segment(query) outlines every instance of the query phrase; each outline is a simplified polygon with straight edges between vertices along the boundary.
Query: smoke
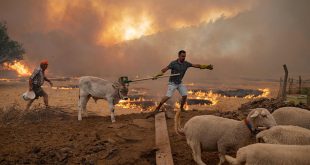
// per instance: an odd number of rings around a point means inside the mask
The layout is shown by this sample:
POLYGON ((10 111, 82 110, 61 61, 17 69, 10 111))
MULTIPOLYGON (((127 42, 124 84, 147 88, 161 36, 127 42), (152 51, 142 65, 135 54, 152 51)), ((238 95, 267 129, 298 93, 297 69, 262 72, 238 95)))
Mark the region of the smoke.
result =
POLYGON ((48 59, 50 63, 49 73, 56 75, 75 76, 89 75, 105 77, 127 75, 131 77, 155 74, 177 57, 177 53, 181 48, 187 51, 187 60, 194 63, 214 64, 215 70, 211 72, 197 69, 190 69, 185 79, 191 81, 206 81, 210 79, 228 79, 244 77, 271 78, 277 79, 283 72, 282 65, 287 64, 291 73, 298 75, 308 75, 310 68, 309 62, 310 22, 308 18, 310 12, 307 8, 310 2, 306 0, 293 1, 289 0, 257 1, 240 0, 236 1, 225 0, 219 1, 209 1, 197 0, 189 2, 184 0, 180 1, 88 1, 75 0, 71 1, 7 0, 0 2, 0 20, 5 20, 8 26, 8 30, 14 39, 23 43, 27 53, 26 60, 34 66, 42 59, 48 59))

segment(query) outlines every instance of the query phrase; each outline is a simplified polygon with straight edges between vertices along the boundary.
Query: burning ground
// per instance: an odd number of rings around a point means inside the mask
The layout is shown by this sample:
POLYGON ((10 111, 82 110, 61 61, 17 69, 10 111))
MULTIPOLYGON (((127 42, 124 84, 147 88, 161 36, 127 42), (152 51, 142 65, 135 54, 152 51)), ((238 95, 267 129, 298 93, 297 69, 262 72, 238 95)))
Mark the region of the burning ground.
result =
MULTIPOLYGON (((207 89, 198 85, 192 83, 186 86, 189 88, 188 102, 185 108, 188 110, 196 109, 201 110, 216 110, 227 111, 236 110, 241 104, 256 98, 265 98, 274 97, 277 92, 275 87, 277 84, 273 83, 265 84, 258 86, 256 85, 248 86, 246 90, 239 87, 218 89, 214 88, 207 89)), ((129 97, 130 99, 126 101, 121 101, 116 107, 116 114, 126 114, 152 111, 165 93, 165 86, 160 90, 154 89, 153 84, 147 86, 144 84, 132 84, 130 87, 129 97)), ((77 112, 78 92, 78 88, 77 84, 78 78, 73 78, 68 77, 64 78, 52 78, 55 86, 51 88, 47 84, 43 86, 44 90, 48 93, 50 98, 49 100, 51 106, 55 106, 66 107, 68 111, 73 113, 77 112)), ((0 82, 1 96, 3 96, 0 102, 1 107, 12 106, 10 105, 17 103, 23 107, 27 103, 20 98, 21 94, 27 90, 27 79, 20 78, 18 79, 1 79, 0 82)), ((108 107, 105 101, 101 100, 97 103, 91 100, 90 100, 87 107, 90 112, 100 115, 109 115, 108 107)), ((177 92, 167 103, 164 107, 174 109, 179 108, 178 98, 179 99, 177 92)), ((34 102, 34 106, 42 107, 42 99, 37 100, 39 101, 34 102)))

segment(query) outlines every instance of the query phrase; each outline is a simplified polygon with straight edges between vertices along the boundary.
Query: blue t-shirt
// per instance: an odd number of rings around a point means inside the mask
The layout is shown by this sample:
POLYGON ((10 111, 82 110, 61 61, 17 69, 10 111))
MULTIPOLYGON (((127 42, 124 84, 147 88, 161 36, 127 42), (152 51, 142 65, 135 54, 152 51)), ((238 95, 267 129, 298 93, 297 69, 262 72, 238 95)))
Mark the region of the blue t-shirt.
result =
POLYGON ((174 82, 172 83, 178 84, 182 83, 182 80, 186 72, 189 67, 192 67, 192 64, 189 62, 185 61, 182 63, 181 63, 177 60, 175 60, 171 62, 168 66, 169 69, 171 69, 171 74, 175 74, 180 73, 180 75, 178 76, 172 76, 169 78, 169 82, 174 82))

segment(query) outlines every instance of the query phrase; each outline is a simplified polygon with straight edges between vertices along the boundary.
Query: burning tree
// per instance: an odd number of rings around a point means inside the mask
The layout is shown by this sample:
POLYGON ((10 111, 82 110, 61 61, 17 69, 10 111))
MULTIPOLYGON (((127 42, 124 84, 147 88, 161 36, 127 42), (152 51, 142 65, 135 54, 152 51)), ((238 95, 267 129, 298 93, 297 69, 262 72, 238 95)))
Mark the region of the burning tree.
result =
POLYGON ((23 55, 25 52, 24 48, 23 48, 21 43, 18 42, 13 40, 8 36, 6 23, 2 22, 0 22, 0 64, 7 63, 12 63, 15 61, 23 59, 23 55))

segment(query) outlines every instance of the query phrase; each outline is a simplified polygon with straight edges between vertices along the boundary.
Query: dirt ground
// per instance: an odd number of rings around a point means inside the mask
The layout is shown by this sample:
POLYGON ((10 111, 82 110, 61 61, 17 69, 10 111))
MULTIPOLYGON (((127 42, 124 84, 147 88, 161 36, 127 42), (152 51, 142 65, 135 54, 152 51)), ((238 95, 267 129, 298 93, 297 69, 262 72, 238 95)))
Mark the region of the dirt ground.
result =
MULTIPOLYGON (((0 147, 0 164, 109 164, 113 165, 126 164, 155 164, 155 154, 156 152, 155 141, 154 118, 146 119, 147 113, 121 115, 117 116, 117 122, 112 124, 109 117, 103 117, 92 114, 81 121, 77 121, 76 115, 68 112, 62 108, 53 107, 49 109, 35 109, 31 111, 25 112, 14 106, 8 109, 1 110, 0 117, 0 147)), ((195 164, 192 159, 191 150, 188 146, 184 137, 178 135, 174 132, 173 125, 173 119, 167 119, 167 122, 174 163, 182 165, 195 164)), ((237 113, 221 113, 214 111, 188 111, 182 113, 181 119, 183 124, 193 116, 210 114, 238 119, 237 113)), ((209 164, 218 164, 218 152, 208 153, 203 151, 203 160, 209 164)))
POLYGON ((5 110, 10 113, 1 114, 0 141, 0 164, 112 164, 110 165, 119 164, 155 164, 155 153, 154 118, 145 119, 145 114, 134 114, 117 116, 117 122, 112 124, 109 117, 95 116, 91 115, 81 121, 77 121, 77 118, 59 108, 54 108, 50 109, 39 109, 24 113, 17 110, 5 110))

